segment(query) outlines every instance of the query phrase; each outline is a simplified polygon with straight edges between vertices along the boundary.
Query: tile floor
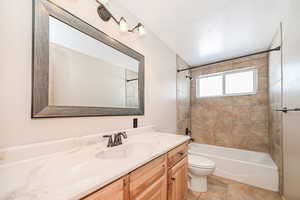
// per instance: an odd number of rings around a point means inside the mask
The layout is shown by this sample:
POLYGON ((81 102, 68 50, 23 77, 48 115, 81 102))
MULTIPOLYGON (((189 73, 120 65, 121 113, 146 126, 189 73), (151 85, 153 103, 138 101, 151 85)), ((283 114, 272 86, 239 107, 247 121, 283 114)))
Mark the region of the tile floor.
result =
POLYGON ((190 191, 189 192, 188 196, 188 200, 281 200, 280 195, 277 193, 258 188, 226 179, 214 176, 209 176, 208 179, 208 192, 204 193, 194 193, 190 191))

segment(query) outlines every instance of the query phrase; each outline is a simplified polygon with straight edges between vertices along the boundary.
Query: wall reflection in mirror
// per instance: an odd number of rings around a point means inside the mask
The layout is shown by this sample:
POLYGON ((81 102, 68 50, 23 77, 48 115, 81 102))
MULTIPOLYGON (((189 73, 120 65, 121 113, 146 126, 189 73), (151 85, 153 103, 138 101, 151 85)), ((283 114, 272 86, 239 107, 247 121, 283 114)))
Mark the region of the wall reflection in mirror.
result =
POLYGON ((101 42, 60 21, 53 17, 49 17, 49 71, 49 105, 60 106, 77 106, 100 107, 139 108, 138 79, 139 61, 101 42))

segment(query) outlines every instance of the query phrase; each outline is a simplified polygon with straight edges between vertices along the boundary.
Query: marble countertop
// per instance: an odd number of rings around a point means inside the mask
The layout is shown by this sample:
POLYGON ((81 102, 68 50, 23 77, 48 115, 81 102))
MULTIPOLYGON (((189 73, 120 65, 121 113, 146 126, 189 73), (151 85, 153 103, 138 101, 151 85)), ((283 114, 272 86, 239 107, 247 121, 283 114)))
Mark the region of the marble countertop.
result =
POLYGON ((150 131, 138 133, 128 135, 128 139, 124 140, 124 144, 120 146, 108 149, 106 146, 107 142, 103 140, 92 144, 78 145, 71 149, 65 151, 14 162, 0 164, 0 200, 65 200, 78 199, 127 174, 137 168, 190 139, 189 137, 172 134, 150 131), (116 152, 105 155, 107 151, 116 152), (119 156, 120 148, 122 148, 122 152, 119 156))

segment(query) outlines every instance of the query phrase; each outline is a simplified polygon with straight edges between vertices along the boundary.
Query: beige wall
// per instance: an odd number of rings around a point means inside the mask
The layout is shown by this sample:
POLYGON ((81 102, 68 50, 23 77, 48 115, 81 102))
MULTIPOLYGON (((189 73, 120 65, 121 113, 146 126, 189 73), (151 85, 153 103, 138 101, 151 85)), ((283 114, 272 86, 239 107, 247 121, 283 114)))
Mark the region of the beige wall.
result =
MULTIPOLYGON (((190 75, 190 71, 182 71, 184 72, 177 73, 177 134, 185 134, 185 129, 188 128, 190 129, 190 116, 191 118, 190 111, 190 80, 185 77, 190 75)), ((177 69, 182 69, 187 68, 189 67, 187 63, 181 58, 177 55, 176 63, 177 67, 177 69)))
MULTIPOLYGON (((300 5, 300 0, 282 0, 284 15, 282 20, 283 28, 283 34, 282 32, 283 40, 282 56, 283 66, 283 106, 291 109, 300 108, 300 36, 300 11, 299 13, 300 5)), ((300 138, 300 112, 290 112, 283 115, 283 152, 284 174, 284 183, 283 192, 286 200, 300 200, 300 192, 299 188, 300 182, 300 175, 299 171, 300 161, 299 157, 300 153, 300 144, 299 146, 300 138)))
MULTIPOLYGON (((34 120, 30 119, 31 105, 31 66, 32 22, 32 0, 7 0, 1 1, 0 12, 1 25, 0 34, 0 92, 0 148, 17 145, 78 136, 98 133, 106 130, 127 128, 132 127, 132 116, 80 118, 66 118, 34 120)), ((144 38, 139 38, 137 34, 123 34, 119 32, 118 26, 112 22, 105 23, 100 20, 97 14, 97 3, 94 1, 54 0, 57 4, 118 40, 145 55, 145 116, 139 116, 139 125, 157 125, 158 130, 169 132, 176 132, 176 54, 173 52, 148 30, 148 34, 144 38)), ((138 20, 115 2, 111 1, 110 7, 117 16, 125 16, 130 25, 136 24, 138 20)))
POLYGON ((259 56, 249 57, 241 59, 218 64, 192 71, 192 76, 196 76, 247 67, 256 67, 258 70, 258 91, 256 95, 233 96, 208 98, 196 98, 196 82, 194 79, 191 83, 191 103, 192 135, 196 142, 214 145, 264 152, 269 152, 268 123, 268 55, 260 55, 259 56))

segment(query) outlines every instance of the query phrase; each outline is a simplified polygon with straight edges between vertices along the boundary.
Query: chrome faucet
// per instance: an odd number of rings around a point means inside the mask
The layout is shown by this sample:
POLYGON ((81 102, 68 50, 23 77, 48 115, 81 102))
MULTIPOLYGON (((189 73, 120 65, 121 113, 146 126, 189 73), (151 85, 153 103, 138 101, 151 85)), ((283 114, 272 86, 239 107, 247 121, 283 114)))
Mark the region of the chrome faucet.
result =
POLYGON ((120 133, 116 133, 114 134, 114 138, 113 140, 113 135, 106 135, 102 136, 105 138, 109 138, 108 141, 107 147, 111 147, 118 146, 122 144, 122 136, 125 140, 127 137, 127 136, 126 132, 118 132, 120 133))

